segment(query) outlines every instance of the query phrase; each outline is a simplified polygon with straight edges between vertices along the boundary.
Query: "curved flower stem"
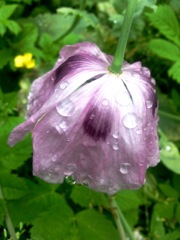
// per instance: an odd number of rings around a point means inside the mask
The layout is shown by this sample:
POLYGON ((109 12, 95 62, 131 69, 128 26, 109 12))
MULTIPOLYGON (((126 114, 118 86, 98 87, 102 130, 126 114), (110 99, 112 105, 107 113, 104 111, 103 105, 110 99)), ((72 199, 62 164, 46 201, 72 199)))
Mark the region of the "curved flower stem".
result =
POLYGON ((116 225, 119 233, 120 239, 121 240, 125 240, 127 239, 124 231, 124 228, 126 232, 130 239, 131 240, 135 240, 134 234, 133 233, 122 212, 119 207, 115 199, 115 196, 111 196, 113 197, 110 197, 110 203, 111 207, 115 222, 116 222, 116 225))
POLYGON ((112 213, 117 227, 120 239, 121 240, 126 240, 126 236, 122 225, 121 221, 119 217, 118 207, 115 201, 114 196, 113 196, 111 197, 110 198, 110 204, 112 213))
MULTIPOLYGON (((70 33, 71 33, 71 32, 76 26, 79 22, 81 18, 81 16, 79 15, 77 15, 74 20, 72 24, 68 30, 58 39, 58 41, 63 39, 65 37, 70 33)), ((80 6, 79 10, 82 11, 83 11, 84 8, 86 3, 86 0, 81 0, 80 2, 80 6)))
MULTIPOLYGON (((13 225, 11 219, 10 215, 7 208, 6 203, 4 204, 5 214, 5 221, 7 229, 12 240, 17 240, 16 233, 13 225)), ((4 201, 5 202, 3 194, 2 186, 0 184, 0 199, 4 201)))
POLYGON ((110 71, 114 73, 120 73, 121 71, 122 66, 124 58, 125 51, 128 39, 131 26, 134 15, 135 6, 137 2, 137 0, 129 0, 127 9, 125 15, 121 31, 120 36, 118 41, 117 46, 115 53, 114 59, 110 67, 109 68, 110 71))

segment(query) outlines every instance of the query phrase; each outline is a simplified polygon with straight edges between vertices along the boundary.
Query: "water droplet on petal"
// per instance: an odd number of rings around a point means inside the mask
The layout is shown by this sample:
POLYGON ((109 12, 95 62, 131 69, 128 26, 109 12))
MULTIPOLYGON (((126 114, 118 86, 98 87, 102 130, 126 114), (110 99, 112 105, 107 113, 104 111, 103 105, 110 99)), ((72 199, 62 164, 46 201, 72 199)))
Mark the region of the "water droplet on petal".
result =
POLYGON ((71 116, 72 113, 74 109, 75 108, 73 103, 71 101, 67 100, 63 101, 63 102, 58 104, 58 106, 56 106, 56 109, 58 113, 62 116, 68 117, 66 116, 71 116))
POLYGON ((122 174, 125 174, 129 173, 130 169, 130 164, 128 163, 122 163, 119 170, 122 174))
POLYGON ((141 134, 142 132, 142 130, 141 129, 137 129, 136 132, 137 134, 141 134))
POLYGON ((92 181, 92 176, 91 175, 87 175, 87 176, 83 181, 83 185, 88 187, 91 183, 92 181))
POLYGON ((112 146, 112 147, 114 150, 118 150, 119 148, 119 147, 118 143, 114 143, 112 146))
POLYGON ((46 131, 47 135, 50 131, 48 130, 46 131))
POLYGON ((109 105, 109 101, 107 99, 103 99, 102 101, 102 105, 106 107, 109 105))
POLYGON ((152 78, 151 81, 151 82, 154 86, 156 83, 155 79, 152 78))
POLYGON ((113 138, 117 139, 118 137, 119 139, 119 133, 120 132, 116 131, 112 134, 113 138))
POLYGON ((62 82, 60 85, 60 87, 63 91, 66 87, 67 89, 68 83, 69 82, 64 81, 66 82, 62 82))
POLYGON ((68 125, 66 121, 63 121, 59 124, 60 128, 62 128, 65 132, 67 129, 68 125))
POLYGON ((57 155, 54 155, 51 160, 53 161, 51 162, 56 162, 57 160, 57 155))
POLYGON ((123 106, 125 106, 129 104, 130 104, 131 100, 131 99, 128 92, 118 91, 116 94, 116 99, 117 103, 123 106))
POLYGON ((69 176, 73 174, 76 168, 76 164, 72 163, 68 163, 66 166, 64 173, 64 175, 69 176))
POLYGON ((137 116, 133 113, 129 114, 127 114, 123 119, 123 123, 125 127, 130 129, 135 128, 138 124, 138 120, 139 120, 137 116))
POLYGON ((148 100, 146 102, 146 107, 148 108, 152 108, 153 104, 152 101, 148 100))
POLYGON ((95 115, 93 114, 91 114, 90 117, 91 120, 95 118, 95 115))
POLYGON ((67 183, 71 185, 74 185, 76 182, 74 176, 70 175, 72 176, 66 176, 65 178, 67 183))

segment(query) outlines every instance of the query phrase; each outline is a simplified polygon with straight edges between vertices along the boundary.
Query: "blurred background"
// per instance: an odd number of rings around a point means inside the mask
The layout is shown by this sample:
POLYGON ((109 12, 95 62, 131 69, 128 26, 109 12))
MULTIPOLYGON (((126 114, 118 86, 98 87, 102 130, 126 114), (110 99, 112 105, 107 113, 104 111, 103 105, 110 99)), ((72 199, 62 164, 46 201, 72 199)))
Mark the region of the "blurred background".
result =
MULTIPOLYGON (((26 112, 27 97, 32 81, 52 68, 58 57, 59 51, 64 45, 85 41, 95 42, 103 51, 109 54, 114 54, 118 37, 120 33, 127 2, 126 0, 86 0, 82 1, 74 0, 0 0, 0 7, 0 184, 1 188, 0 195, 0 239, 5 240, 11 238, 7 229, 7 215, 12 221, 18 239, 23 240, 29 239, 34 240, 118 240, 118 233, 109 207, 108 198, 105 194, 92 191, 85 186, 80 186, 71 181, 65 181, 62 185, 46 183, 32 176, 32 144, 30 135, 11 149, 7 144, 7 138, 13 128, 24 120, 26 112)), ((136 9, 135 18, 133 23, 125 56, 125 60, 131 63, 139 61, 151 70, 152 76, 156 81, 156 89, 159 100, 159 125, 160 163, 155 167, 148 170, 145 184, 141 189, 134 191, 127 190, 121 191, 116 195, 116 201, 123 212, 137 239, 142 240, 180 240, 180 98, 180 0, 174 0, 157 1, 153 0, 139 0, 136 9)))

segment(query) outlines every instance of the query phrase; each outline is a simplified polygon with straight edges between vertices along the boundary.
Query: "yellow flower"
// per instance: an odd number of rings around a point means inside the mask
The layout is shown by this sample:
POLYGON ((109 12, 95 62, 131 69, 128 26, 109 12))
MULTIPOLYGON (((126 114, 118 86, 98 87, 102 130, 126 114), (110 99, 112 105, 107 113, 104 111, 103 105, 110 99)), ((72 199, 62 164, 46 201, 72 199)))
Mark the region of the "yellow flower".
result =
POLYGON ((30 69, 30 68, 34 68, 36 64, 35 63, 35 59, 34 61, 33 57, 31 53, 26 53, 23 55, 19 55, 14 58, 14 63, 15 67, 20 68, 24 67, 30 69))

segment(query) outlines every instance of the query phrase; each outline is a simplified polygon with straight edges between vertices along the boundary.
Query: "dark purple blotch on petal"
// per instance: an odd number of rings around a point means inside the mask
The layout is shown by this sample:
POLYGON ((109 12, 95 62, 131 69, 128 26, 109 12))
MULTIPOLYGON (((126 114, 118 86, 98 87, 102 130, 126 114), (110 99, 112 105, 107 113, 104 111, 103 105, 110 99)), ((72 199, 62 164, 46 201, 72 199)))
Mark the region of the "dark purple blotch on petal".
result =
POLYGON ((85 117, 83 124, 83 129, 85 134, 86 134, 96 141, 100 140, 104 140, 104 142, 111 131, 112 123, 111 125, 111 120, 110 116, 111 116, 108 112, 104 112, 97 108, 93 108, 89 110, 85 117))
POLYGON ((102 64, 102 60, 98 59, 94 56, 92 56, 85 54, 78 54, 80 55, 75 55, 70 57, 62 64, 55 70, 54 75, 54 84, 57 84, 62 79, 69 74, 71 74, 75 71, 77 72, 79 68, 79 71, 85 67, 87 68, 90 61, 94 63, 95 64, 96 62, 100 64, 102 64))

